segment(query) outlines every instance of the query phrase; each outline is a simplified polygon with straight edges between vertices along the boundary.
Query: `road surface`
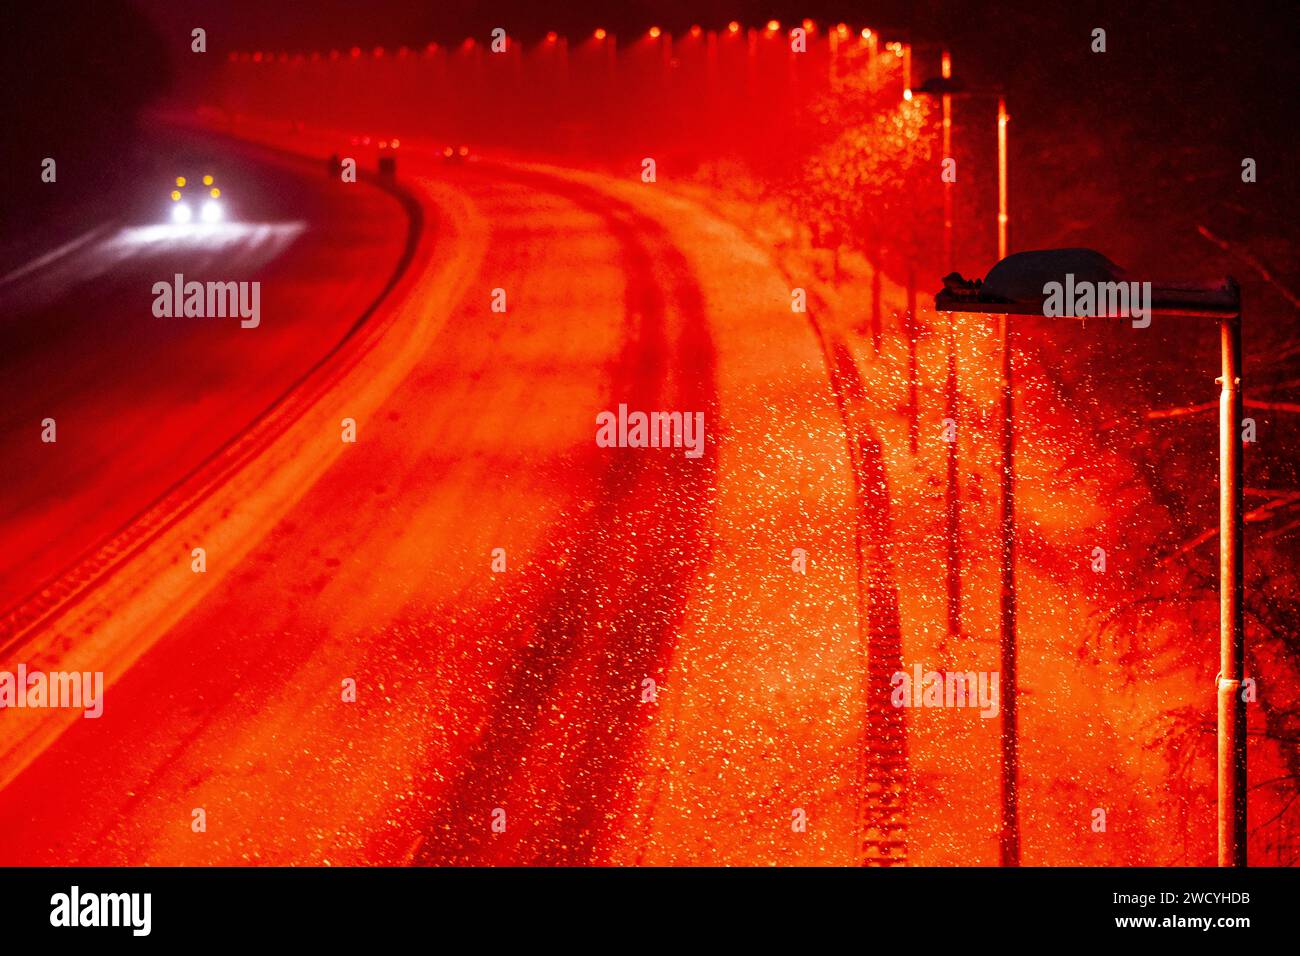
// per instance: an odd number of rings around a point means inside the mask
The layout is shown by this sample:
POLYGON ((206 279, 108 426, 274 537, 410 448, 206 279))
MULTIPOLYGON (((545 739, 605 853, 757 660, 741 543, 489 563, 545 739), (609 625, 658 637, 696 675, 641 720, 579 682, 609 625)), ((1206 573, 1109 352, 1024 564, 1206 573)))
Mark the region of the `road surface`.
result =
POLYGON ((0 278, 0 367, 8 396, 0 423, 0 448, 5 449, 5 494, 0 504, 0 608, 9 608, 30 595, 107 535, 117 531, 184 476, 235 437, 338 343, 379 297, 402 256, 408 224, 400 203, 377 188, 338 189, 306 173, 315 166, 192 133, 172 132, 154 142, 156 177, 141 184, 137 203, 38 260, 38 268, 18 268, 0 278), (236 335, 238 319, 157 319, 153 314, 153 284, 180 274, 189 280, 260 281, 265 324, 236 335), (165 220, 174 175, 199 176, 214 171, 233 219, 209 229, 171 227, 165 220), (39 441, 46 418, 54 419, 56 443, 39 441))
MULTIPOLYGON (((805 316, 791 312, 790 282, 752 239, 698 205, 627 177, 485 159, 453 167, 414 151, 402 157, 402 178, 424 227, 408 266, 363 331, 317 366, 290 398, 176 492, 179 504, 106 575, 11 648, 0 665, 106 672, 104 716, 7 710, 0 762, 0 864, 159 864, 855 863, 858 858, 857 785, 862 734, 854 486, 845 428, 819 339, 805 316), (596 415, 619 408, 705 413, 705 451, 597 447, 596 415), (207 572, 191 571, 192 548, 206 548, 207 572), (341 441, 343 418, 356 420, 357 442, 341 441), (493 290, 505 289, 507 311, 492 312, 493 290), (804 549, 808 571, 796 573, 794 549, 804 549)), ((213 335, 234 363, 268 348, 264 332, 230 327, 213 335)), ((272 295, 315 295, 319 275, 305 269, 265 280, 272 295)))

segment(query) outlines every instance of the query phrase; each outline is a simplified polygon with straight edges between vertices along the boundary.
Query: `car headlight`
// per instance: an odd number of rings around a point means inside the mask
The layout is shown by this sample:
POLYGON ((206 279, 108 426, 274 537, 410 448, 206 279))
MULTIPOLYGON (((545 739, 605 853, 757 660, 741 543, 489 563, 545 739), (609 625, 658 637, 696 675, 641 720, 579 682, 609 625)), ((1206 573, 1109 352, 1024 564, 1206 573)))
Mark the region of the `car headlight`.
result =
POLYGON ((189 206, 182 202, 178 202, 173 205, 171 217, 174 223, 188 223, 192 217, 192 212, 189 206))
POLYGON ((217 201, 210 199, 203 204, 201 211, 201 217, 202 221, 209 223, 217 222, 221 219, 222 213, 221 207, 217 201))

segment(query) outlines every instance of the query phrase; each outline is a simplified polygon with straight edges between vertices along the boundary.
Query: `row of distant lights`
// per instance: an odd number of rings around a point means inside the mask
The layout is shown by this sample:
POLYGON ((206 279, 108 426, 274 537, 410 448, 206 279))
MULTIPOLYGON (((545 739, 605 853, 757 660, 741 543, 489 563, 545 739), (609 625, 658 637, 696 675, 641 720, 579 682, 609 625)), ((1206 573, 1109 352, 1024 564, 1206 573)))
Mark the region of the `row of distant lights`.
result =
MULTIPOLYGON (((301 52, 291 56, 282 52, 278 56, 258 51, 251 54, 232 52, 228 55, 231 61, 282 62, 310 60, 318 61, 323 58, 319 52, 314 52, 307 58, 301 52)), ((833 27, 833 32, 842 38, 848 37, 851 31, 847 24, 841 23, 833 27)), ((767 22, 765 32, 770 35, 781 31, 781 23, 774 19, 767 22)), ((652 25, 646 33, 651 39, 658 39, 664 34, 660 27, 652 25)), ((725 27, 728 34, 738 34, 742 28, 738 21, 733 20, 725 27)), ((591 35, 596 41, 604 41, 609 33, 603 28, 596 28, 591 35)), ((804 19, 801 27, 809 34, 815 33, 817 28, 813 20, 804 19)), ((887 49, 902 57, 904 47, 899 41, 887 45, 887 49)), ((545 37, 546 44, 553 44, 559 41, 559 33, 550 30, 545 37)), ((858 33, 863 41, 872 39, 873 31, 865 26, 858 33)), ((702 26, 694 25, 689 30, 691 37, 699 38, 704 32, 702 26)), ((350 57, 356 59, 364 55, 360 47, 351 47, 350 57)), ((384 58, 385 49, 380 46, 373 49, 372 54, 375 58, 384 58)), ((429 56, 436 51, 439 45, 431 41, 424 50, 429 56)), ((342 55, 339 50, 331 50, 327 59, 340 60, 342 55)), ((407 57, 412 53, 406 46, 398 49, 398 57, 407 57)), ((470 48, 476 45, 474 38, 467 38, 460 46, 470 48)))

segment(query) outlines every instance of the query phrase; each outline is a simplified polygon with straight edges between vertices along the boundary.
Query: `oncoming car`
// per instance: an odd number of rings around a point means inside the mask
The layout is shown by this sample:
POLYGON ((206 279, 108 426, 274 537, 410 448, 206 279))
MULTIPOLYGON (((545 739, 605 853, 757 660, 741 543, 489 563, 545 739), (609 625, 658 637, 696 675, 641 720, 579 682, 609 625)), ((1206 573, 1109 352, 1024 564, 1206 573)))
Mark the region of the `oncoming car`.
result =
POLYGON ((469 150, 468 146, 462 145, 455 147, 449 145, 444 148, 442 155, 445 162, 452 163, 461 163, 465 162, 469 155, 469 150))
POLYGON ((176 224, 187 224, 197 219, 204 223, 216 223, 222 219, 221 190, 214 184, 214 177, 209 173, 196 182, 184 176, 176 177, 174 186, 170 194, 171 204, 171 221, 176 224))

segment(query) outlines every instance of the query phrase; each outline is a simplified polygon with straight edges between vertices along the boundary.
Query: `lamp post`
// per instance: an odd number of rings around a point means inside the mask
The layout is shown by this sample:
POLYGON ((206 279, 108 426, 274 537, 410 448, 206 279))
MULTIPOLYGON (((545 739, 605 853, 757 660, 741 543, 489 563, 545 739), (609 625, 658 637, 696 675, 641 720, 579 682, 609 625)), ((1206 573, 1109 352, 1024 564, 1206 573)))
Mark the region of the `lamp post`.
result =
MULTIPOLYGON (((999 621, 1000 663, 1003 685, 1009 691, 1003 708, 1000 860, 1003 866, 1019 866, 1018 743, 1015 685, 1017 668, 1015 567, 1013 373, 1010 325, 1003 316, 997 328, 1001 359, 999 379, 1000 426, 999 447, 1000 555, 999 621)), ((952 75, 950 55, 944 50, 941 61, 941 76, 927 79, 914 94, 941 97, 943 108, 943 150, 948 159, 951 147, 951 101, 954 96, 997 98, 997 172, 998 190, 996 224, 999 262, 1007 257, 1008 236, 1007 113, 1004 95, 997 89, 971 90, 952 75)), ((960 525, 957 445, 955 434, 947 452, 945 527, 947 542, 947 632, 954 640, 960 633, 960 525)), ((957 388, 955 349, 955 312, 948 316, 945 392, 945 417, 956 422, 957 388)), ((953 208, 950 182, 944 182, 945 268, 953 269, 953 208)))
MULTIPOLYGON (((1218 322, 1221 351, 1219 445, 1220 519, 1220 671, 1216 677, 1218 788, 1218 862, 1220 866, 1246 866, 1246 714, 1242 695, 1244 644, 1243 613, 1242 466, 1239 430, 1242 415, 1241 306, 1239 286, 1229 277, 1214 284, 1151 285, 1150 314, 1213 319, 1218 322)), ((999 315, 1004 328, 1012 315, 1045 315, 1046 285, 1054 281, 1065 287, 1067 272, 1073 283, 1125 281, 1125 272, 1092 250, 1068 249, 1020 253, 1001 260, 982 281, 968 281, 953 273, 945 279, 945 289, 936 295, 936 311, 999 315)), ((1003 854, 1018 844, 1018 837, 1007 834, 1008 798, 1015 801, 1014 749, 1003 765, 1003 854)), ((1003 674, 1003 685, 1010 697, 1003 701, 1004 743, 1014 739, 1016 685, 1012 675, 1003 674)), ((1011 414, 1010 396, 1004 392, 1002 408, 1005 429, 1011 414)), ((1087 318, 1074 314, 1074 303, 1065 301, 1066 317, 1087 318)), ((1004 445, 1004 463, 1009 471, 1013 461, 1004 445)), ((1006 533, 1010 516, 1004 506, 1003 525, 1006 533)), ((1003 664, 1009 660, 1004 630, 1003 664)), ((1004 615, 1006 610, 1006 571, 1004 567, 1004 615)), ((1009 659, 1014 669, 1014 646, 1009 659)), ((1014 591, 1010 610, 1014 617, 1014 591)))
MULTIPOLYGON (((957 438, 955 431, 947 443, 945 513, 947 638, 955 642, 960 638, 961 583, 960 546, 960 495, 957 438)), ((946 325, 945 348, 945 419, 956 424, 958 397, 956 358, 956 315, 950 313, 946 325)), ((943 188, 944 248, 944 268, 950 273, 955 270, 955 252, 953 182, 945 176, 943 188)), ((952 157, 952 95, 945 92, 942 96, 942 151, 945 159, 952 157)), ((950 52, 944 49, 941 56, 941 79, 952 78, 952 62, 950 52)))
MULTIPOLYGON (((955 433, 947 443, 945 513, 947 639, 955 641, 960 637, 961 588, 960 583, 960 497, 957 442, 955 433)), ((941 82, 923 86, 917 92, 923 95, 940 95, 942 105, 941 150, 944 161, 952 157, 952 57, 946 49, 941 52, 941 82)), ((944 419, 955 423, 957 417, 956 314, 949 314, 946 325, 945 350, 944 419)), ((949 273, 955 269, 953 180, 944 176, 943 185, 943 266, 949 273)), ((999 177, 999 249, 1005 245, 1005 178, 999 177)), ((1004 169, 1005 134, 1001 123, 999 129, 999 167, 1004 169)), ((999 116, 1003 113, 1000 100, 999 116)))
MULTIPOLYGON (((997 166, 998 188, 997 231, 999 261, 1007 257, 1008 202, 1007 185, 1007 139, 1006 128, 1010 118, 1006 108, 1005 97, 999 88, 970 89, 959 79, 951 76, 951 58, 945 50, 942 55, 941 76, 928 78, 919 88, 908 91, 909 95, 939 96, 943 104, 943 147, 946 158, 950 150, 951 102, 953 97, 974 98, 978 97, 997 98, 997 166)), ((951 257, 951 194, 945 188, 945 250, 947 256, 951 257)))

